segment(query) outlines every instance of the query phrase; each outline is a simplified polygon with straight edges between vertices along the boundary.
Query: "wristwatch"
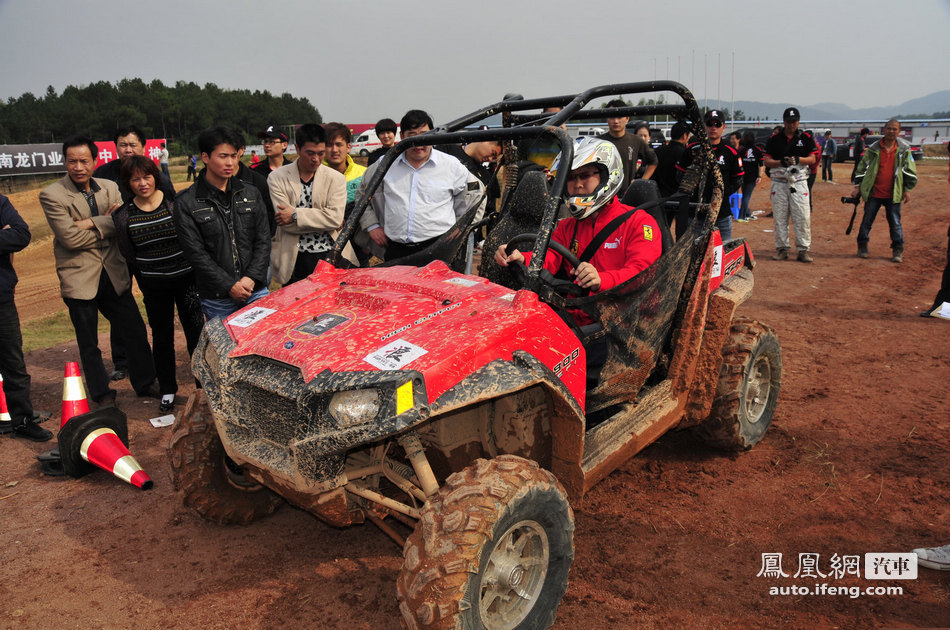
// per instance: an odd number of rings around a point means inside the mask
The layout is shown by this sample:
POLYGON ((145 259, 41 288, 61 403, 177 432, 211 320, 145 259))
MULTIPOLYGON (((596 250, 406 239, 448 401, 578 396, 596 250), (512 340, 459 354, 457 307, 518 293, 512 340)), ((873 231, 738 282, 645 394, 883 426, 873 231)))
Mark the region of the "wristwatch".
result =
POLYGON ((292 219, 295 223, 297 220, 297 213, 295 210, 292 214, 292 219))

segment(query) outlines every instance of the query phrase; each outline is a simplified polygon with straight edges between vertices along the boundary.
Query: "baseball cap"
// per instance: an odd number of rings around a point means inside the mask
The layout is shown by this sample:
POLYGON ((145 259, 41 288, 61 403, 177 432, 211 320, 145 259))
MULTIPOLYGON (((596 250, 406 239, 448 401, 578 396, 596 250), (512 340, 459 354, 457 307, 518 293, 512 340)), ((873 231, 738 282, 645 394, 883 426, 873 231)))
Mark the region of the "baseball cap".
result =
POLYGON ((284 142, 288 142, 288 136, 283 132, 275 128, 275 126, 271 125, 266 128, 265 130, 258 133, 257 137, 262 139, 265 138, 271 138, 279 140, 284 142))
POLYGON ((783 116, 783 120, 792 122, 800 120, 800 113, 798 109, 794 107, 789 107, 784 111, 783 116))
POLYGON ((722 112, 714 109, 707 112, 704 116, 704 122, 707 124, 716 121, 724 124, 724 120, 722 112))

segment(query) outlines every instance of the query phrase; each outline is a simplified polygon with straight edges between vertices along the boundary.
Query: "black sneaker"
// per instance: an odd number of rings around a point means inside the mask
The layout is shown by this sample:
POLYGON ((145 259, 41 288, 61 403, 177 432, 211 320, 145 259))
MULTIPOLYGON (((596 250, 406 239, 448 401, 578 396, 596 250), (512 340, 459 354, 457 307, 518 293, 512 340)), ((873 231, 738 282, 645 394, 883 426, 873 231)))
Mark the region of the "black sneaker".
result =
POLYGON ((27 420, 22 424, 16 425, 12 427, 11 436, 15 438, 24 438, 36 442, 42 442, 49 441, 54 436, 51 432, 41 427, 31 420, 27 420))
POLYGON ((163 395, 159 407, 159 412, 166 413, 173 410, 175 403, 175 394, 169 395, 163 395))
POLYGON ((117 368, 113 370, 110 376, 110 381, 119 381, 124 379, 128 377, 128 373, 127 369, 123 368, 117 368))

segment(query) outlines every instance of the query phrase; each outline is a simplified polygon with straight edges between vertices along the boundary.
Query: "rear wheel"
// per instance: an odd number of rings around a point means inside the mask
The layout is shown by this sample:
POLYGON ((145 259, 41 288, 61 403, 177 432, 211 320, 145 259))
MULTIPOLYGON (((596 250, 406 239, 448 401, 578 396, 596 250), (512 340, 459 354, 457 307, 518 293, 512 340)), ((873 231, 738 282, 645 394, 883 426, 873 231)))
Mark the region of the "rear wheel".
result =
POLYGON ((767 327, 757 321, 741 318, 734 321, 727 341, 723 350, 723 359, 717 390, 710 417, 695 429, 707 443, 717 448, 735 451, 747 450, 760 441, 771 424, 776 406, 781 384, 781 350, 777 336, 767 327))
POLYGON ((221 524, 246 524, 274 512, 283 502, 281 498, 245 475, 243 469, 227 456, 211 416, 211 412, 202 390, 197 390, 177 420, 167 447, 172 476, 176 489, 183 493, 183 502, 205 519, 221 524))
POLYGON ((367 157, 369 154, 368 150, 366 149, 361 149, 359 153, 360 157, 367 157))
POLYGON ((490 461, 481 460, 448 478, 444 486, 423 507, 421 519, 404 547, 404 562, 396 587, 404 620, 410 628, 442 629, 455 628, 475 629, 546 628, 553 624, 557 607, 567 588, 567 575, 574 556, 573 543, 574 518, 564 490, 552 475, 530 460, 506 454, 490 461))

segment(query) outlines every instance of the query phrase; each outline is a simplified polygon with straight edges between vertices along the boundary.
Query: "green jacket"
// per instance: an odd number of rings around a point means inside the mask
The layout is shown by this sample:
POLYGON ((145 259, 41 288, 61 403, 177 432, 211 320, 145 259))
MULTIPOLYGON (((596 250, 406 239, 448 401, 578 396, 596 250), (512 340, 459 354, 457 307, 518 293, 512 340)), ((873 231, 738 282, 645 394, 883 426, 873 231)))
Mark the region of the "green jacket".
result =
MULTIPOLYGON (((365 172, 367 167, 357 164, 350 155, 346 155, 346 162, 347 166, 344 174, 346 181, 346 203, 350 204, 354 202, 357 189, 365 172)), ((325 166, 329 166, 325 159, 322 164, 325 166)))
MULTIPOLYGON (((897 142, 897 153, 895 157, 895 165, 893 195, 892 202, 901 203, 904 192, 913 189, 918 180, 915 163, 911 153, 910 144, 898 137, 897 142)), ((880 145, 881 141, 877 141, 867 149, 857 168, 854 176, 855 184, 859 186, 862 199, 866 202, 872 192, 879 168, 881 149, 880 145)))

